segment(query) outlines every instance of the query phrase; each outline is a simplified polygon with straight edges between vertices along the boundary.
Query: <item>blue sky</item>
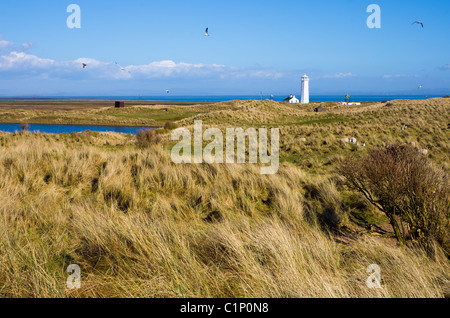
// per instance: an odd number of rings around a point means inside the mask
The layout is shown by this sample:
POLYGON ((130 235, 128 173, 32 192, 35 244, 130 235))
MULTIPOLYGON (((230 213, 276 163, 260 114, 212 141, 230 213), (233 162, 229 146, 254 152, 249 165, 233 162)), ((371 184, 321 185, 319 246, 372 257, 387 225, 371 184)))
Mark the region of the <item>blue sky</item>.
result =
POLYGON ((450 94, 450 40, 449 1, 423 0, 404 1, 322 0, 313 1, 293 0, 229 0, 225 1, 173 0, 158 1, 132 0, 125 1, 111 0, 17 0, 0 2, 0 96, 50 95, 163 95, 168 88, 175 95, 258 95, 261 90, 265 94, 300 94, 300 77, 306 72, 310 77, 311 94, 379 93, 450 94), (67 16, 66 8, 71 2, 81 7, 81 29, 69 29, 66 24, 67 16), (370 14, 366 12, 367 5, 377 3, 381 9, 381 29, 368 29, 366 22, 370 14), (411 24, 416 20, 422 21, 426 27, 411 24), (206 26, 210 30, 211 37, 203 36, 206 26), (82 70, 81 63, 89 64, 82 70))

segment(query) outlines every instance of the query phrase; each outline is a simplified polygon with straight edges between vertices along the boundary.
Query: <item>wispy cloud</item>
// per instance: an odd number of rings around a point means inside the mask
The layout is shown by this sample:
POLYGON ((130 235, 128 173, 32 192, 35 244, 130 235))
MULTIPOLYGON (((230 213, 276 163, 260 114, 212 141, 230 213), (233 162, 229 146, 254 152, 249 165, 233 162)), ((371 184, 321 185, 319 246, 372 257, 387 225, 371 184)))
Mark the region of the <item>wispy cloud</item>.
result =
POLYGON ((420 77, 419 75, 407 74, 395 74, 393 75, 384 75, 383 78, 385 79, 402 78, 416 78, 420 77))
POLYGON ((357 75, 350 72, 346 72, 348 73, 339 73, 331 75, 325 75, 321 78, 330 79, 341 79, 351 77, 356 77, 357 75))
POLYGON ((181 76, 196 77, 209 76, 213 74, 219 74, 226 71, 227 67, 223 65, 213 64, 194 64, 182 62, 177 63, 177 62, 170 60, 164 60, 162 61, 154 61, 144 65, 130 65, 125 67, 125 69, 128 73, 128 78, 138 77, 142 78, 158 78, 162 77, 166 78, 171 77, 177 77, 181 76))
POLYGON ((446 65, 438 67, 438 69, 443 70, 450 70, 450 63, 447 63, 446 65))
POLYGON ((3 50, 7 49, 11 49, 14 48, 14 44, 11 42, 4 40, 0 40, 0 51, 3 50))
POLYGON ((27 51, 35 47, 35 43, 31 42, 26 42, 28 43, 22 43, 21 47, 22 51, 27 51))
POLYGON ((17 46, 12 42, 5 40, 3 40, 1 34, 0 37, 0 52, 4 51, 2 52, 8 51, 6 52, 17 51, 21 52, 23 51, 27 51, 35 46, 35 45, 33 42, 23 43, 19 46, 17 46))

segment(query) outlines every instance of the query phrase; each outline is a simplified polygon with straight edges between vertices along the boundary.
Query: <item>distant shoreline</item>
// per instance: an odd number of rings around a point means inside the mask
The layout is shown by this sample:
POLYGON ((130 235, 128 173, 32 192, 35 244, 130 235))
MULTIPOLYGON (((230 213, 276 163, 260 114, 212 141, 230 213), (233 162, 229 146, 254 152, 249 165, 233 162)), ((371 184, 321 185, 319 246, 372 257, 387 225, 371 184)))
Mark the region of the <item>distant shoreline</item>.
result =
MULTIPOLYGON (((41 101, 52 102, 102 102, 121 101, 151 103, 150 102, 161 104, 170 103, 180 103, 199 104, 237 100, 261 100, 261 95, 223 95, 213 96, 183 96, 141 96, 143 97, 132 96, 45 96, 29 97, 31 96, 19 97, 15 96, 11 97, 0 97, 0 102, 10 101, 13 102, 37 102, 41 101)), ((358 102, 376 102, 396 100, 422 100, 432 98, 442 98, 446 94, 438 95, 375 95, 361 94, 361 95, 351 95, 351 101, 358 102)), ((310 102, 340 102, 345 100, 345 94, 343 95, 310 95, 310 102)), ((289 94, 284 95, 275 95, 273 101, 283 101, 289 94)), ((270 95, 262 95, 262 100, 271 100, 270 95)))
MULTIPOLYGON (((220 110, 227 110, 241 112, 239 106, 246 105, 257 105, 254 100, 247 100, 243 101, 235 100, 231 102, 189 101, 125 101, 125 108, 116 108, 113 100, 105 101, 92 101, 86 100, 82 101, 60 100, 15 100, 11 101, 0 100, 0 123, 9 124, 25 123, 30 124, 85 125, 145 127, 162 127, 168 122, 176 122, 189 118, 195 118, 200 114, 220 110)), ((297 104, 296 109, 311 112, 311 118, 302 122, 302 124, 317 120, 317 114, 312 115, 319 102, 313 101, 308 105, 297 104)), ((381 105, 385 101, 395 104, 396 102, 383 96, 379 102, 371 102, 352 98, 352 102, 357 102, 361 107, 381 105)), ((421 100, 408 100, 406 96, 395 96, 400 103, 407 104, 415 104, 421 100)), ((331 109, 336 102, 327 105, 326 107, 331 109)), ((267 106, 271 103, 266 102, 267 106)))

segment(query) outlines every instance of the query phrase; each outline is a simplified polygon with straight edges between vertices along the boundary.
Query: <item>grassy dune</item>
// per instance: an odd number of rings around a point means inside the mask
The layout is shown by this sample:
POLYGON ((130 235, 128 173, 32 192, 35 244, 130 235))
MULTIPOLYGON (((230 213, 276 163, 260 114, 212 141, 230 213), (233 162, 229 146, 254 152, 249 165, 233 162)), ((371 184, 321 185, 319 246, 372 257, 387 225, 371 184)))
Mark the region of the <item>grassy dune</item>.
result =
MULTIPOLYGON (((424 101, 395 101, 390 105, 379 103, 347 108, 327 104, 329 113, 313 113, 314 104, 307 106, 255 101, 218 103, 211 106, 167 106, 174 111, 185 114, 176 120, 178 125, 192 128, 193 118, 202 119, 205 127, 281 127, 281 167, 276 175, 261 176, 259 166, 247 164, 177 165, 171 161, 169 135, 163 135, 162 142, 144 149, 136 147, 134 137, 128 135, 89 133, 53 135, 22 133, 12 134, 0 133, 0 296, 5 297, 443 297, 450 284, 450 263, 438 248, 432 257, 414 245, 398 246, 384 216, 374 209, 359 195, 346 189, 333 171, 337 158, 364 154, 369 148, 394 142, 416 142, 416 147, 429 149, 429 160, 448 170, 450 101, 443 98, 424 101), (68 264, 78 264, 81 268, 81 289, 69 290, 66 286, 68 264), (381 269, 382 289, 368 289, 366 267, 377 263, 381 269), (339 142, 342 137, 354 137, 367 143, 365 148, 339 142), (403 124, 409 126, 405 131, 401 130, 403 124)), ((152 111, 163 107, 146 105, 118 111, 100 107, 97 119, 119 117, 121 122, 167 120, 152 116, 152 111), (148 118, 140 118, 139 113, 148 114, 148 118)), ((19 110, 26 116, 40 112, 19 110)))

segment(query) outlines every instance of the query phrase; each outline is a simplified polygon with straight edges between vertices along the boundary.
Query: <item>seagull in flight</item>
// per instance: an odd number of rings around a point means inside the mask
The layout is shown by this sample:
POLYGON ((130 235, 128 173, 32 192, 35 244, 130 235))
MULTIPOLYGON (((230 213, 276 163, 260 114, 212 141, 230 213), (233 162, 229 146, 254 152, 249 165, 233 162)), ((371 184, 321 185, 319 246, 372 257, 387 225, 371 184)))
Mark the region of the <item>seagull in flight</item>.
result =
POLYGON ((209 28, 206 28, 205 35, 206 36, 210 36, 209 33, 208 29, 209 31, 209 28))
POLYGON ((423 23, 419 21, 416 21, 411 24, 419 24, 423 27, 422 28, 424 27, 423 23))
POLYGON ((165 90, 168 95, 170 92, 169 90, 165 90))
POLYGON ((126 69, 118 64, 117 62, 114 63, 120 67, 122 71, 125 71, 126 69))
POLYGON ((83 63, 82 62, 82 67, 83 69, 86 68, 87 64, 83 63))
POLYGON ((129 70, 128 70, 124 67, 120 66, 116 61, 115 64, 119 66, 121 70, 121 71, 125 71, 129 74, 131 74, 129 70))
POLYGON ((423 85, 419 85, 418 88, 419 89, 423 88, 423 85))

